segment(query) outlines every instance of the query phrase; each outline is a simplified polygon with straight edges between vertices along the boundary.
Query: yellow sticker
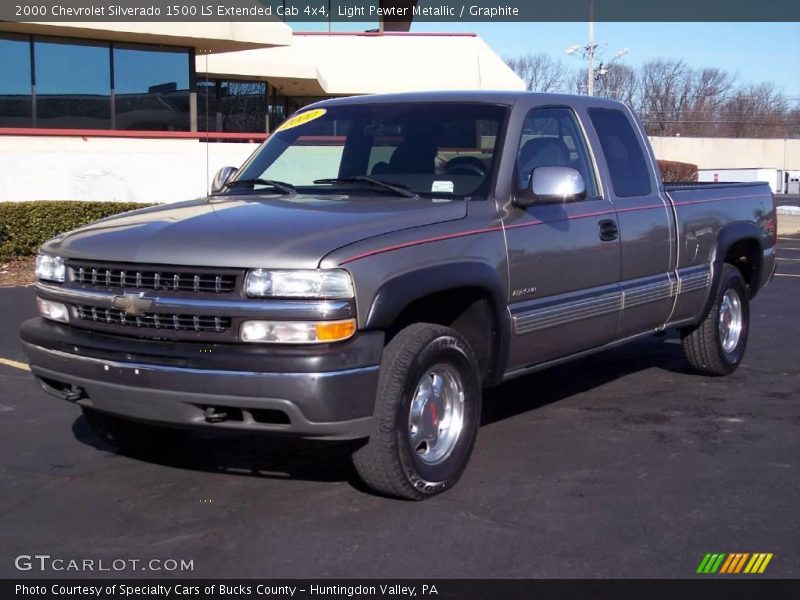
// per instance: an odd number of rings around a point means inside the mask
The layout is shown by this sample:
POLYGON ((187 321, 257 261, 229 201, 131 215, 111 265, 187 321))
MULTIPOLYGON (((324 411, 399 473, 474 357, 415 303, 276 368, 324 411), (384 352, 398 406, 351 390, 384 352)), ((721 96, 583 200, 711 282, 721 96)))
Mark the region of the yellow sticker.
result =
POLYGON ((280 125, 275 131, 275 133, 293 128, 302 125, 319 118, 326 114, 326 109, 313 109, 296 115, 290 118, 280 125))

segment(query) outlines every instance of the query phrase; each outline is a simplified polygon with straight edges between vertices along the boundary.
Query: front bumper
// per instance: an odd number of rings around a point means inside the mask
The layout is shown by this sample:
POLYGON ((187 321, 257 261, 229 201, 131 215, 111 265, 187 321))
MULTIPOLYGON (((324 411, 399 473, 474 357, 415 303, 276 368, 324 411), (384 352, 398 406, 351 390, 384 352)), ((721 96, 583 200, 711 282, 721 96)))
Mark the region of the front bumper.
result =
POLYGON ((20 334, 32 371, 45 391, 83 406, 126 418, 175 426, 224 428, 331 439, 355 439, 370 435, 383 337, 381 332, 365 332, 346 342, 317 347, 279 349, 253 345, 180 343, 136 339, 83 330, 35 318, 23 323, 20 334))

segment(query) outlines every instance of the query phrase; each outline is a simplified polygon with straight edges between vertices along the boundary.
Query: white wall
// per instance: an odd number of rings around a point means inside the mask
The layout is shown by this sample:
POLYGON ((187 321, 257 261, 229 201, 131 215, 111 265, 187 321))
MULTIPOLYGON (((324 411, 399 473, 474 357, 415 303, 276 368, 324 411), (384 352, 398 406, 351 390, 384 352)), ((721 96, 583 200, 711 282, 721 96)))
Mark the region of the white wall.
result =
POLYGON ((49 200, 80 200, 158 202, 174 202, 206 195, 208 184, 218 168, 229 165, 238 167, 259 146, 254 143, 205 143, 194 140, 11 136, 0 136, 0 201, 49 200))
MULTIPOLYGON (((0 136, 0 201, 45 200, 77 200, 163 202, 173 202, 204 196, 211 178, 218 168, 229 165, 238 167, 258 146, 253 143, 205 143, 195 140, 12 136, 0 136)), ((697 164, 699 168, 744 168, 767 167, 800 171, 800 140, 756 140, 740 139, 671 137, 651 138, 657 158, 697 164)))
POLYGON ((651 137, 651 141, 656 157, 660 159, 692 163, 703 169, 748 168, 772 168, 786 170, 800 170, 800 139, 792 139, 704 138, 680 137, 651 137))

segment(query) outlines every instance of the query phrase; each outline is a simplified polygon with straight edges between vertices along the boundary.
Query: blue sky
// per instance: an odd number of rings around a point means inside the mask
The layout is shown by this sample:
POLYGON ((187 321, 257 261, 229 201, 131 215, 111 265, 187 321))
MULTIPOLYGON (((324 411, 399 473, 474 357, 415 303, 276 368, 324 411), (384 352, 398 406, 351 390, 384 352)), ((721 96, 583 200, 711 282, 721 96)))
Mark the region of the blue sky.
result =
MULTIPOLYGON (((595 23, 595 40, 607 47, 606 57, 611 58, 616 51, 624 47, 631 51, 622 60, 633 67, 655 58, 679 58, 696 67, 718 67, 738 74, 744 81, 771 82, 800 104, 800 23, 595 23)), ((496 51, 503 56, 543 51, 576 67, 582 64, 579 58, 565 55, 565 49, 572 44, 585 44, 588 38, 588 24, 582 23, 414 23, 412 31, 475 31, 496 51)))
MULTIPOLYGON (((595 40, 607 48, 606 58, 611 58, 619 48, 629 48, 631 52, 621 60, 633 67, 655 58, 679 58, 696 67, 718 67, 738 74, 743 81, 772 83, 800 105, 800 23, 601 23, 595 23, 595 40)), ((585 44, 588 38, 588 25, 584 23, 430 23, 414 22, 412 32, 473 32, 478 34, 498 53, 505 56, 542 51, 563 60, 565 64, 576 69, 584 65, 579 58, 565 55, 565 48, 575 44, 585 44)), ((365 29, 371 25, 334 23, 334 30, 365 29)))
MULTIPOLYGON (((635 66, 654 58, 679 58, 696 67, 719 67, 739 74, 742 79, 757 82, 770 82, 782 89, 788 96, 800 99, 800 23, 595 23, 595 40, 607 47, 606 57, 610 59, 617 50, 624 47, 631 50, 623 59, 628 65, 635 66)), ((565 48, 574 44, 585 44, 588 38, 588 25, 584 23, 415 23, 412 31, 433 31, 445 28, 450 31, 473 31, 481 35, 494 50, 503 56, 543 51, 577 67, 581 62, 578 58, 565 55, 565 48)))

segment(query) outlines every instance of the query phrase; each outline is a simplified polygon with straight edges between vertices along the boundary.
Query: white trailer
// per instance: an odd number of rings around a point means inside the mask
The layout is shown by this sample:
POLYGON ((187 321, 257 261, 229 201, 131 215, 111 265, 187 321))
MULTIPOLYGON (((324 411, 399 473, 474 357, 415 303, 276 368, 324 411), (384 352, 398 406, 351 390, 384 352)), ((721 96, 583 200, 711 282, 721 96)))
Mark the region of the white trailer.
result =
POLYGON ((782 194, 787 193, 787 182, 784 177, 784 173, 782 169, 768 168, 722 168, 718 169, 698 169, 698 182, 718 182, 722 183, 763 181, 769 183, 771 189, 774 194, 782 194))
POLYGON ((800 195, 800 170, 787 170, 784 175, 784 179, 786 184, 786 193, 789 194, 800 195))

